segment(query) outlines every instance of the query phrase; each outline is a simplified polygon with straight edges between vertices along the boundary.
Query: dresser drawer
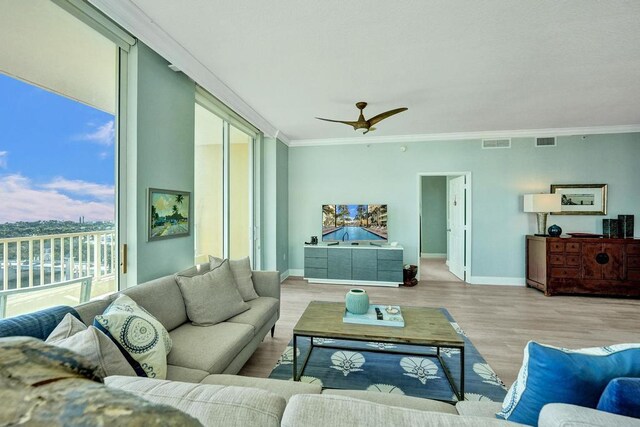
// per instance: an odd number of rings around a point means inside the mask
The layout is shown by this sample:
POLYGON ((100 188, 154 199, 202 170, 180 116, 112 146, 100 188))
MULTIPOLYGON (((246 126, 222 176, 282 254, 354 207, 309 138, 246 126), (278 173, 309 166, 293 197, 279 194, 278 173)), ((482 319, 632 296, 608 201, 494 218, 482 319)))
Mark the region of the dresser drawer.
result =
POLYGON ((566 252, 579 253, 581 249, 580 244, 581 243, 573 242, 567 242, 565 246, 565 250, 566 252))
POLYGON ((402 262, 403 258, 403 251, 399 249, 378 249, 377 252, 377 258, 380 260, 398 260, 402 262))
POLYGON ((324 269, 318 268, 311 268, 307 267, 304 272, 305 276, 305 278, 313 278, 326 279, 327 277, 327 270, 325 267, 324 269))
POLYGON ((555 265, 564 266, 565 264, 565 257, 563 254, 559 255, 554 254, 549 256, 551 257, 549 258, 550 262, 551 265, 555 265))
POLYGON ((566 255, 565 260, 565 265, 570 266, 580 266, 580 256, 578 255, 566 255))
POLYGON ((327 258, 313 258, 305 257, 305 264, 304 262, 305 269, 309 267, 314 268, 322 268, 326 269, 327 267, 327 258))
POLYGON ((629 269, 627 273, 627 279, 631 281, 640 281, 640 269, 629 269))
POLYGON ((327 248, 311 247, 305 247, 304 249, 304 253, 305 257, 310 258, 327 258, 327 248))
POLYGON ((626 247, 626 253, 629 255, 640 255, 640 244, 627 244, 626 247))
POLYGON ((550 242, 549 245, 549 252, 553 252, 555 253, 560 252, 564 252, 565 248, 565 244, 562 242, 550 242))
POLYGON ((640 268, 640 256, 629 256, 628 259, 627 264, 628 268, 640 268))
POLYGON ((556 278, 579 278, 580 276, 580 270, 577 268, 551 268, 551 277, 556 278))
POLYGON ((400 260, 380 260, 379 258, 378 263, 378 271, 398 271, 402 272, 403 266, 402 261, 400 260))

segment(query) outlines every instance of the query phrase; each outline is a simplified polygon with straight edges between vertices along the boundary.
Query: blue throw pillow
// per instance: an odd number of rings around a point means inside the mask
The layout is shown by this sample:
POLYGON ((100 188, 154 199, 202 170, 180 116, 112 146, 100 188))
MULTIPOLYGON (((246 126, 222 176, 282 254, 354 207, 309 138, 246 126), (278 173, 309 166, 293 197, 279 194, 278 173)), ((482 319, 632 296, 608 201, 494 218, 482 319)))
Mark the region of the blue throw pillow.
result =
POLYGON ((511 387, 503 403, 501 411, 496 414, 497 418, 536 426, 539 414, 544 405, 550 403, 564 403, 592 408, 596 407, 604 389, 612 379, 620 377, 640 377, 640 344, 621 344, 607 347, 572 350, 547 346, 531 341, 525 347, 523 364, 516 380, 511 387))
POLYGON ((640 378, 616 378, 609 382, 600 399, 597 408, 599 410, 629 417, 640 418, 640 378))

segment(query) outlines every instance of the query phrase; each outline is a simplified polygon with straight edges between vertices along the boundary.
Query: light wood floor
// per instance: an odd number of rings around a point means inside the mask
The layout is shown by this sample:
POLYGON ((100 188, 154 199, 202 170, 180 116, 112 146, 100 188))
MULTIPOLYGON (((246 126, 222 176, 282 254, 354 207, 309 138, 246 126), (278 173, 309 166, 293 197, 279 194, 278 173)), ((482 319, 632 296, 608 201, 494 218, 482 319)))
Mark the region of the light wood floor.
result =
MULTIPOLYGON (((522 361, 523 348, 529 340, 570 348, 579 348, 629 342, 640 342, 640 300, 565 296, 546 297, 540 292, 530 288, 506 286, 467 285, 462 282, 430 281, 420 281, 417 286, 410 288, 393 288, 367 287, 371 301, 375 303, 447 308, 451 314, 502 380, 509 386, 516 377, 522 361)), ((292 329, 309 302, 313 300, 342 301, 349 286, 309 284, 300 278, 288 278, 282 285, 281 317, 276 326, 275 339, 268 336, 239 374, 257 377, 267 377, 292 336, 292 329)))

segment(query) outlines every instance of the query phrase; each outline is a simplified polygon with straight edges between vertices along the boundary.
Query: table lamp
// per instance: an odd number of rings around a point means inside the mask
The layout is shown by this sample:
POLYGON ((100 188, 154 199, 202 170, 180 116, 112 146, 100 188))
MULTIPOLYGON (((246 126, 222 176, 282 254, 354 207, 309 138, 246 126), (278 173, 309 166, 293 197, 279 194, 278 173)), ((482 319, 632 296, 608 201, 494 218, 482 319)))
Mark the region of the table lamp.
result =
POLYGON ((524 196, 524 212, 537 213, 537 221, 538 231, 537 236, 547 236, 546 229, 547 216, 549 212, 561 212, 561 194, 528 194, 524 196))

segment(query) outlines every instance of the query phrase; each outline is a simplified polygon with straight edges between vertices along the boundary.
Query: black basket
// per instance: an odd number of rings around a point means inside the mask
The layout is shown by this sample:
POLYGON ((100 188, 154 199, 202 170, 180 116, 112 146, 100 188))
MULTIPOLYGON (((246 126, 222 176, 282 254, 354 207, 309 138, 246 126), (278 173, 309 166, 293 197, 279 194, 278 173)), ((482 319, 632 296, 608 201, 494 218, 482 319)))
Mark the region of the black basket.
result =
POLYGON ((415 265, 409 265, 404 267, 403 272, 403 282, 405 286, 414 286, 417 282, 416 278, 417 272, 417 266, 415 265))

